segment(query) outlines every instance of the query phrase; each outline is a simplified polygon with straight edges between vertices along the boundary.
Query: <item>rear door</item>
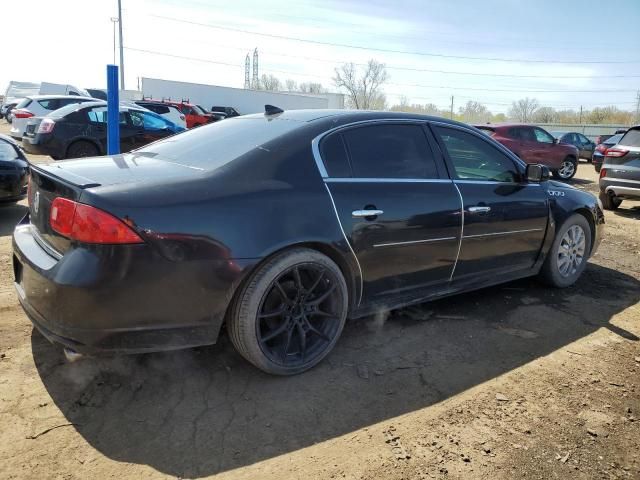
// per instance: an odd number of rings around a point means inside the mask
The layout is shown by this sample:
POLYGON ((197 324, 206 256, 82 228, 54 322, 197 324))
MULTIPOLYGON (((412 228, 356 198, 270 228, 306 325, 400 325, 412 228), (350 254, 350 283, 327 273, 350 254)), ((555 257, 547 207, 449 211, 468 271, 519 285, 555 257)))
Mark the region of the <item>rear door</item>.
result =
POLYGON ((429 133, 424 123, 395 121, 383 122, 377 121, 344 128, 327 136, 320 142, 319 151, 327 170, 325 181, 334 203, 340 224, 359 262, 363 281, 363 300, 376 302, 392 296, 416 294, 416 289, 437 288, 450 280, 457 253, 461 228, 461 201, 453 182, 447 178, 442 160, 434 155, 428 140, 429 133))
POLYGON ((539 184, 530 184, 524 181, 523 174, 524 169, 483 135, 462 127, 434 123, 433 127, 455 183, 461 194, 464 206, 464 227, 458 260, 453 277, 454 282, 490 278, 513 271, 531 268, 538 256, 545 235, 549 214, 547 194, 539 184))

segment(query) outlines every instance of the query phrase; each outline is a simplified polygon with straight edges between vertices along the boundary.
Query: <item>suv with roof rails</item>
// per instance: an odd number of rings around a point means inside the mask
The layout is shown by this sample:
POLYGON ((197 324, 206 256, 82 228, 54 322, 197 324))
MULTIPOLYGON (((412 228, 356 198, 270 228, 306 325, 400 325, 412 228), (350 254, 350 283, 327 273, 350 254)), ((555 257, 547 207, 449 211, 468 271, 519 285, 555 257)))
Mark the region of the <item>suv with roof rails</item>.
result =
POLYGON ((640 125, 629 128, 616 145, 607 149, 604 155, 604 163, 600 171, 599 185, 600 189, 600 199, 605 209, 610 210, 617 209, 624 199, 640 200, 640 125))

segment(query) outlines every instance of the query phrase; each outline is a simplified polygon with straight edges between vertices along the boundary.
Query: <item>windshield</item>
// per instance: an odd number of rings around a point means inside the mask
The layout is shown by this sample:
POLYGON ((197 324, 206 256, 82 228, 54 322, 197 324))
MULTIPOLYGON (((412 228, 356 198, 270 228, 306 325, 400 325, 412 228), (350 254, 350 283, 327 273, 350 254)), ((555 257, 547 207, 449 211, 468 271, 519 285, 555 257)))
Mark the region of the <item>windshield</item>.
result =
POLYGON ((196 111, 197 113, 202 115, 208 113, 199 105, 194 105, 193 107, 196 111))
POLYGON ((605 140, 603 143, 609 145, 614 145, 618 143, 622 137, 624 135, 620 134, 615 134, 617 135, 614 135, 605 140))
POLYGON ((145 154, 175 161, 184 165, 213 170, 266 143, 303 125, 299 122, 281 119, 267 119, 262 116, 250 118, 244 117, 231 119, 206 125, 154 143, 133 152, 145 154))

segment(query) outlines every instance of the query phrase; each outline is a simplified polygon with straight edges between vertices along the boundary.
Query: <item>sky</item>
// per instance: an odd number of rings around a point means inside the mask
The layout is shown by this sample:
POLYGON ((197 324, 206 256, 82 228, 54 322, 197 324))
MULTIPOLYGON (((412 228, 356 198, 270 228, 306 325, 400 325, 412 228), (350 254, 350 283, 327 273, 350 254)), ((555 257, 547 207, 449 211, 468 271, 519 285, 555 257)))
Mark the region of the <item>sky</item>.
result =
MULTIPOLYGON (((506 112, 512 100, 533 96, 543 105, 562 109, 611 105, 635 111, 640 81, 640 0, 395 0, 297 0, 122 0, 126 89, 136 89, 139 76, 235 87, 243 87, 245 55, 257 48, 259 52, 259 72, 299 82, 318 81, 333 92, 334 68, 345 62, 366 63, 370 58, 386 64, 389 78, 383 89, 391 105, 406 97, 410 103, 430 103, 448 109, 453 95, 455 110, 471 99, 485 104, 493 113, 506 112)), ((10 1, 3 5, 3 17, 16 19, 2 24, 6 48, 0 75, 0 90, 4 90, 10 80, 65 83, 87 88, 106 86, 106 64, 113 62, 113 18, 117 16, 117 0, 31 0, 27 2, 10 1)))

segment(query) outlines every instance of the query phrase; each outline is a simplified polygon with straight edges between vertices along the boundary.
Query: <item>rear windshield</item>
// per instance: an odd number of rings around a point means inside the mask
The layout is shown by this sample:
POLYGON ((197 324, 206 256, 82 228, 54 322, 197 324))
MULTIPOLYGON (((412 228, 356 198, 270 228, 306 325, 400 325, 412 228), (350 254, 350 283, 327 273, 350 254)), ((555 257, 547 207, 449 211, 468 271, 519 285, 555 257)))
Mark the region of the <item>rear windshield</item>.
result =
POLYGON ((24 99, 18 103, 17 104, 15 108, 18 109, 26 108, 27 107, 31 104, 32 100, 27 98, 24 99))
POLYGON ((267 119, 263 117, 244 118, 234 118, 199 127, 154 143, 133 152, 141 153, 175 161, 181 164, 209 170, 213 170, 252 150, 261 146, 268 142, 301 126, 301 122, 281 119, 267 119))
POLYGON ((19 157, 17 153, 15 148, 10 144, 0 139, 0 161, 5 161, 18 159, 19 157))
POLYGON ((619 143, 621 145, 635 147, 640 147, 640 128, 635 128, 627 131, 622 138, 619 143))
POLYGON ((622 137, 624 135, 620 134, 615 134, 617 135, 614 135, 605 140, 603 143, 611 145, 614 145, 618 143, 622 137))

